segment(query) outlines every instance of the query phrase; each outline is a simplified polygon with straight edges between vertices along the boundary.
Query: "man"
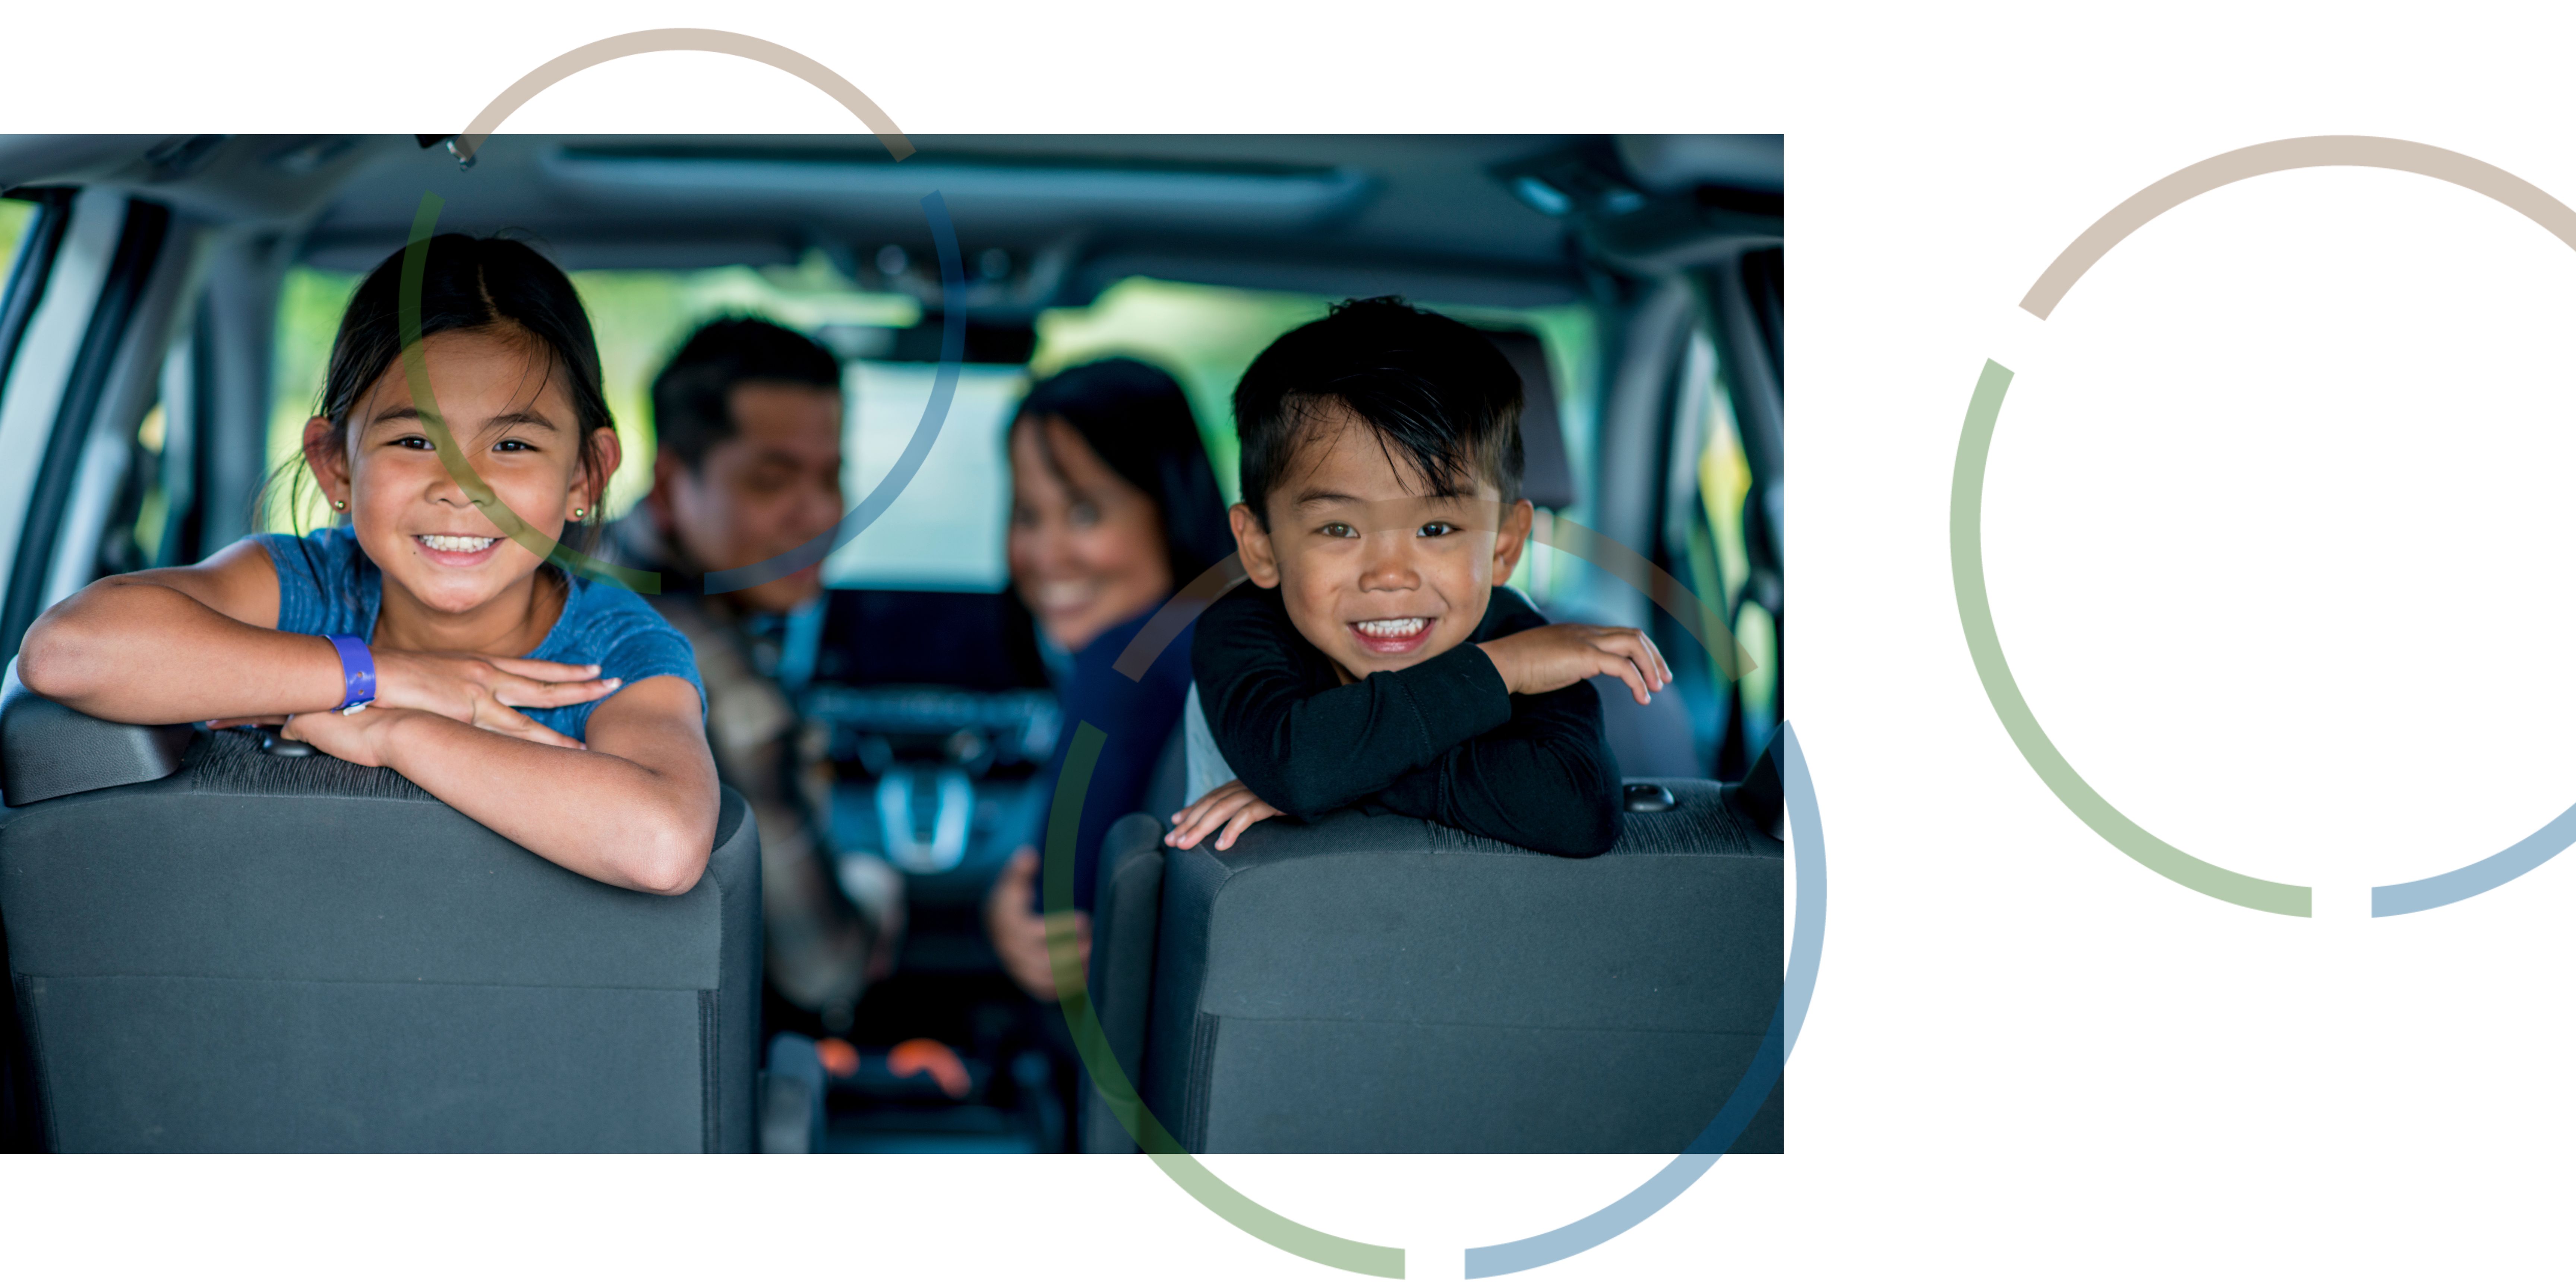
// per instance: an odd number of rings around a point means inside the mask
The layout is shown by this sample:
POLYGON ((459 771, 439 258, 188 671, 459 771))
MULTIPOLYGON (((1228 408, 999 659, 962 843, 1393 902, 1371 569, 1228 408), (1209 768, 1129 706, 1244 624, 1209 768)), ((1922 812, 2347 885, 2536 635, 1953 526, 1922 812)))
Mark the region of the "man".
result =
POLYGON ((706 689, 708 732, 721 777, 751 804, 761 836, 767 978, 778 998, 816 1015, 827 1032, 844 1032, 867 982, 890 971, 903 908, 900 876, 880 858, 851 855, 837 865, 852 879, 857 906, 842 891, 828 837, 829 777, 818 729, 803 727, 778 678, 779 647, 765 629, 823 594, 818 565, 758 585, 709 597, 692 592, 697 575, 739 567, 789 552, 833 528, 843 511, 841 367, 835 356, 801 334, 759 319, 737 316, 708 323, 692 335, 654 381, 652 392, 657 448, 652 491, 614 530, 615 559, 676 574, 686 589, 652 598, 655 607, 690 639, 706 689))

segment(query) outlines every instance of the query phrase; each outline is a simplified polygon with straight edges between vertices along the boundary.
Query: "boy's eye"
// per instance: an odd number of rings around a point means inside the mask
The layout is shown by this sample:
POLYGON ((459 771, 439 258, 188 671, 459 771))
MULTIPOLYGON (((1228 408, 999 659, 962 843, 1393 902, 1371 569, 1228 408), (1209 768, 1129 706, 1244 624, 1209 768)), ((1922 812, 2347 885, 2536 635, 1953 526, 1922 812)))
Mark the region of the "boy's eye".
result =
POLYGON ((434 450, 433 446, 425 436, 415 434, 403 436, 394 441, 394 445, 415 450, 434 450))
POLYGON ((1331 538, 1339 539, 1357 536, 1356 530, 1350 524, 1339 522, 1325 524, 1319 530, 1319 534, 1331 538))
POLYGON ((1100 516, 1098 509, 1089 503, 1077 502, 1068 508, 1068 519, 1073 526, 1080 527, 1093 526, 1099 522, 1100 516))
POLYGON ((1423 524, 1417 531, 1417 535, 1424 537, 1437 537, 1449 535, 1457 531, 1456 525, 1447 521, 1431 521, 1423 524))
POLYGON ((498 451, 506 450, 515 451, 534 450, 532 445, 523 440, 513 439, 504 439, 495 445, 493 450, 498 451))

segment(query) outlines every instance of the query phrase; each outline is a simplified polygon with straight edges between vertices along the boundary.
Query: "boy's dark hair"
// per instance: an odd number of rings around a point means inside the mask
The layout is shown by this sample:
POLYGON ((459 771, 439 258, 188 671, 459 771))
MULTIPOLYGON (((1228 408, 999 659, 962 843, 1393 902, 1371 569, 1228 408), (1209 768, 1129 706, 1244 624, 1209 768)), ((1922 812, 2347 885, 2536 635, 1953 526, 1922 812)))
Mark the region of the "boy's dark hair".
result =
MULTIPOLYGON (((1175 379, 1160 369, 1132 358, 1112 358, 1066 369, 1035 384, 1005 427, 1008 434, 1023 420, 1062 419, 1112 471, 1150 496, 1158 509, 1176 592, 1235 550, 1220 493, 1188 397, 1175 379)), ((1051 468, 1056 465, 1044 434, 1036 445, 1051 468)))
POLYGON ((785 383, 839 393, 843 371, 837 358, 817 342, 795 331, 760 318, 733 315, 708 322, 693 333, 655 378, 651 390, 657 451, 674 455, 693 472, 701 465, 707 452, 736 434, 728 400, 735 385, 747 382, 785 383))
POLYGON ((1324 318, 1287 332, 1261 353, 1235 388, 1234 413, 1241 446, 1241 495, 1266 530, 1267 499, 1284 477, 1317 410, 1337 401, 1379 433, 1383 448, 1438 496, 1458 496, 1479 480, 1493 482, 1507 506, 1518 499, 1524 457, 1517 425, 1523 400, 1520 378, 1507 359, 1482 334, 1460 322, 1389 296, 1343 301, 1324 318))
MULTIPOLYGON (((553 378, 564 378, 577 423, 579 467, 592 479, 595 495, 604 495, 609 478, 589 431, 615 425, 604 392, 597 343, 576 289, 561 270, 533 247, 513 239, 451 233, 434 236, 426 243, 420 291, 420 339, 457 331, 504 334, 529 342, 553 378)), ((372 269, 351 297, 332 344, 317 414, 330 420, 338 450, 346 451, 348 422, 360 399, 399 359, 403 344, 399 299, 406 248, 394 251, 372 269)), ((296 501, 308 476, 300 455, 283 462, 262 496, 289 479, 296 501)), ((595 501, 591 514, 565 534, 566 542, 585 549, 603 518, 595 501)))

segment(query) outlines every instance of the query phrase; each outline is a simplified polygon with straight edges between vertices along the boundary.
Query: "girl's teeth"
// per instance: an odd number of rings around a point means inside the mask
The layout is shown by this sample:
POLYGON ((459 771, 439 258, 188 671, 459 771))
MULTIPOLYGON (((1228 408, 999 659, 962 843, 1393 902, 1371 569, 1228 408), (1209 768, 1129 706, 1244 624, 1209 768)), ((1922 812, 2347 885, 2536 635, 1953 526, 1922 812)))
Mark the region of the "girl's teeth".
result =
POLYGON ((477 552, 489 546, 496 539, 488 537, 459 537, 431 535, 419 538, 423 543, 434 550, 453 553, 466 553, 477 552))

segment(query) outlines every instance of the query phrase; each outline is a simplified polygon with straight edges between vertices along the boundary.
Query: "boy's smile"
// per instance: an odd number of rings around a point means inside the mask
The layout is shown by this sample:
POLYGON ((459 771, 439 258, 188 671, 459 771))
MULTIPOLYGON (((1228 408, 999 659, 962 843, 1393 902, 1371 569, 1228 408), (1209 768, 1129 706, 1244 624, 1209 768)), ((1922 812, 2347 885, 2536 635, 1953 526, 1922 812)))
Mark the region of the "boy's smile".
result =
POLYGON ((1336 403, 1315 409, 1285 482, 1266 499, 1271 522, 1266 532, 1246 505, 1237 505, 1230 516, 1253 583, 1280 589, 1287 612, 1302 636, 1329 657, 1348 681, 1417 664, 1464 643, 1483 619, 1492 587, 1509 579, 1531 524, 1526 501, 1504 509, 1493 481, 1479 479, 1469 496, 1435 496, 1395 458, 1376 430, 1336 403))

